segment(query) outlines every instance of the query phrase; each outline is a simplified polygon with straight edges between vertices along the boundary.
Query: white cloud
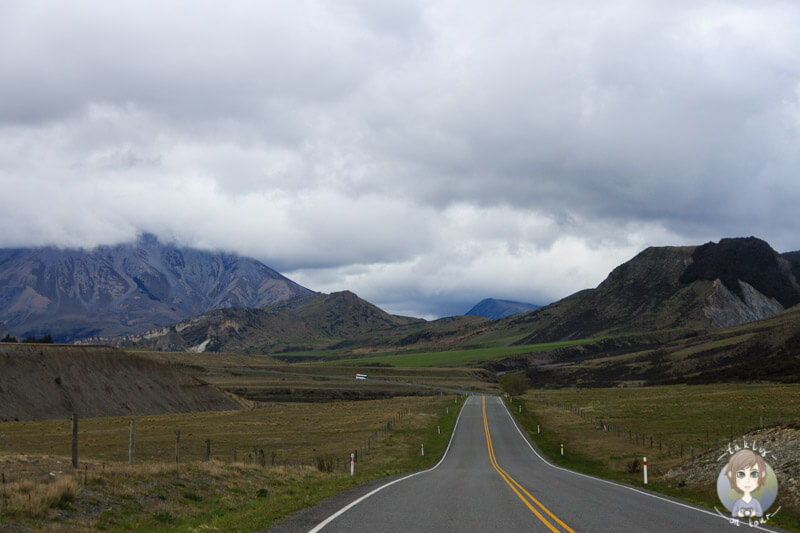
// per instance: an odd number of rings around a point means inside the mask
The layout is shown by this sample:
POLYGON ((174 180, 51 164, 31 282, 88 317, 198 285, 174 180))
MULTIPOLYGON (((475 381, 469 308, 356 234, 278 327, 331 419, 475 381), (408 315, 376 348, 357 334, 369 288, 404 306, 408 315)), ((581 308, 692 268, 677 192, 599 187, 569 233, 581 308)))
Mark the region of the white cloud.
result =
POLYGON ((630 1, 535 2, 508 0, 492 3, 450 1, 240 2, 229 5, 207 2, 144 3, 83 1, 69 3, 7 1, 0 4, 0 183, 6 202, 0 214, 0 246, 51 244, 91 246, 128 240, 144 230, 190 245, 230 250, 257 257, 315 290, 350 289, 397 312, 430 316, 463 310, 485 296, 546 302, 598 283, 615 266, 648 245, 699 243, 728 236, 757 235, 781 251, 799 248, 794 214, 800 198, 800 8, 793 2, 685 1, 655 4, 630 1))

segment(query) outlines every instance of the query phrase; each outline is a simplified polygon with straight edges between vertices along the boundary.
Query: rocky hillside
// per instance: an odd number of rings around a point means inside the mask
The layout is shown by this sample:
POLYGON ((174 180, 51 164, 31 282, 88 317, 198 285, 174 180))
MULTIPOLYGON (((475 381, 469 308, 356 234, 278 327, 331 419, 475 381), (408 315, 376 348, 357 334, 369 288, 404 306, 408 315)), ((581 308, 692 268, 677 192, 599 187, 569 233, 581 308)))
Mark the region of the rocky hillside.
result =
POLYGON ((640 332, 671 329, 706 330, 717 327, 727 327, 773 316, 800 302, 800 285, 793 263, 773 250, 765 241, 750 237, 723 240, 695 247, 651 247, 617 268, 595 289, 585 291, 529 314, 509 319, 506 327, 528 327, 531 333, 518 342, 523 344, 619 333, 640 332))
MULTIPOLYGON (((733 444, 743 446, 745 441, 758 444, 759 449, 764 449, 768 451, 765 459, 768 465, 773 468, 778 480, 777 498, 774 503, 766 512, 773 513, 780 508, 787 509, 797 509, 800 504, 800 428, 795 425, 778 425, 749 432, 745 438, 735 440, 733 444)), ((699 455, 693 460, 672 469, 665 474, 664 478, 669 484, 681 486, 686 485, 703 488, 716 487, 717 480, 729 457, 728 442, 699 455)))
POLYGON ((215 253, 163 244, 152 236, 144 235, 136 243, 85 250, 75 250, 51 248, 0 250, 0 323, 18 337, 39 336, 49 332, 56 341, 64 342, 89 336, 108 336, 147 331, 156 326, 164 326, 215 309, 233 307, 253 308, 312 293, 257 261, 229 254, 215 253))
POLYGON ((529 312, 539 308, 539 306, 521 302, 489 298, 481 301, 469 310, 465 315, 475 315, 480 316, 494 320, 510 316, 529 312))
POLYGON ((74 413, 81 417, 120 416, 212 410, 228 410, 242 408, 242 403, 219 390, 196 379, 186 367, 162 364, 107 347, 86 347, 0 343, 0 415, 0 421, 68 418, 74 413))
POLYGON ((272 353, 326 349, 361 352, 365 349, 452 349, 502 343, 528 344, 600 336, 662 331, 669 331, 673 338, 775 316, 800 299, 795 266, 791 259, 778 254, 766 243, 755 238, 730 239, 695 247, 651 247, 617 268, 597 288, 582 291, 549 306, 491 322, 476 316, 453 317, 432 322, 393 316, 348 292, 303 296, 277 303, 263 309, 226 309, 211 312, 143 333, 116 339, 94 338, 90 342, 164 350, 225 351, 251 353, 272 353))
POLYGON ((245 353, 271 353, 288 350, 329 348, 351 342, 363 342, 373 336, 389 334, 399 327, 425 321, 418 319, 391 315, 348 291, 329 294, 317 294, 299 297, 261 309, 230 308, 217 310, 185 320, 171 326, 153 329, 145 333, 114 338, 91 338, 82 342, 169 351, 219 351, 245 353))

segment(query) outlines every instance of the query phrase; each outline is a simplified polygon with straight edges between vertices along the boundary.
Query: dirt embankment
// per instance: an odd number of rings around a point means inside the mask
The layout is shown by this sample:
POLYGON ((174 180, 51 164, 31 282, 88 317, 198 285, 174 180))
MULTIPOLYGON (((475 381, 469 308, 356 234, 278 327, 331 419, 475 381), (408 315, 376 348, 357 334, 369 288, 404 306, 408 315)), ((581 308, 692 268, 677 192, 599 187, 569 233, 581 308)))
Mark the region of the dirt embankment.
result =
POLYGON ((120 416, 213 410, 227 410, 243 408, 241 402, 216 388, 198 380, 188 368, 176 365, 165 365, 116 349, 98 346, 73 346, 0 343, 0 420, 7 421, 69 418, 74 412, 80 417, 120 416))

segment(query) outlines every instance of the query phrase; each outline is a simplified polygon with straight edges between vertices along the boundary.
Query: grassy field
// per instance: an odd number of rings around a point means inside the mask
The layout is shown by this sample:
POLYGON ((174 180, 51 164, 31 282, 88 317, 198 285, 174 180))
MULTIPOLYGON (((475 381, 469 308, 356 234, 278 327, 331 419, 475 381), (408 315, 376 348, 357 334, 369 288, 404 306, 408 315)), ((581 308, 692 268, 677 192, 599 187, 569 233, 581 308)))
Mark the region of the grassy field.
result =
POLYGON ((699 449, 716 440, 727 440, 741 436, 742 432, 760 426, 762 421, 766 425, 778 422, 779 409, 782 422, 800 421, 800 386, 780 384, 715 384, 711 385, 684 385, 645 387, 592 389, 565 389, 538 391, 538 396, 548 402, 570 406, 583 412, 584 417, 600 417, 632 431, 661 437, 663 442, 669 440, 699 449))
MULTIPOLYGON (((710 507, 720 506, 714 485, 677 484, 665 476, 670 469, 693 464, 692 452, 700 462, 702 456, 713 461, 732 439, 742 442, 742 429, 748 431, 761 425, 762 416, 765 425, 777 424, 779 408, 782 423, 797 423, 800 419, 800 385, 747 384, 687 385, 639 388, 540 390, 529 392, 510 406, 539 447, 556 463, 583 472, 642 486, 642 468, 634 468, 633 463, 647 456, 649 468, 649 488, 710 507), (560 455, 560 444, 564 444, 565 456, 560 455), (607 428, 603 430, 598 420, 603 421, 607 428)), ((800 531, 800 512, 785 504, 774 524, 800 531)))
POLYGON ((459 350, 439 351, 416 353, 395 353, 348 359, 338 359, 335 364, 353 364, 363 366, 367 366, 371 364, 384 364, 403 368, 448 367, 461 365, 505 357, 529 354, 552 350, 563 347, 577 345, 591 342, 596 339, 581 339, 581 340, 557 342, 518 346, 504 346, 459 350))
POLYGON ((450 367, 446 368, 427 367, 423 368, 355 365, 343 365, 338 361, 326 365, 300 363, 288 364, 266 356, 227 354, 196 354, 161 352, 137 352, 137 354, 163 363, 191 366, 203 381, 246 398, 259 401, 281 400, 306 401, 377 398, 395 395, 424 394, 436 394, 436 391, 399 385, 404 384, 491 393, 499 392, 496 375, 483 369, 450 367), (374 380, 362 381, 355 381, 355 373, 364 373, 374 380), (376 380, 396 382, 382 383, 376 380))
POLYGON ((61 528, 159 531, 211 529, 245 531, 263 529, 276 520, 332 494, 373 478, 426 467, 443 451, 461 401, 456 397, 435 397, 321 404, 276 404, 270 408, 241 411, 136 417, 135 465, 127 465, 130 419, 112 418, 79 420, 79 469, 71 469, 71 430, 69 421, 0 423, 0 470, 5 480, 0 498, 0 521, 10 527, 47 529, 57 522, 61 528), (358 452, 357 476, 350 478, 346 462, 351 452, 358 452), (181 430, 180 464, 175 464, 175 429, 181 430), (206 439, 211 441, 212 461, 204 461, 206 439), (254 465, 251 453, 254 447, 265 452, 254 465), (425 443, 426 457, 419 457, 419 443, 425 443), (233 463, 233 447, 237 447, 238 461, 233 463))

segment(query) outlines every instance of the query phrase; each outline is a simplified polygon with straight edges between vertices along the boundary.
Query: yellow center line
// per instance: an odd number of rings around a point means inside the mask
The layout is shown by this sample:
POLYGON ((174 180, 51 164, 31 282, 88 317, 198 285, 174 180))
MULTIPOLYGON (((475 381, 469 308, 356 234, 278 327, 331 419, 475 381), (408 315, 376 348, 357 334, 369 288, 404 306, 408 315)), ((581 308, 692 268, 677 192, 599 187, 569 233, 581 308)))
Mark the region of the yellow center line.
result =
POLYGON ((533 504, 535 504, 567 531, 571 533, 576 532, 568 526, 550 511, 515 480, 504 470, 500 467, 496 459, 489 430, 486 409, 485 397, 482 397, 482 404, 484 428, 487 441, 487 447, 492 465, 495 469, 525 505, 553 532, 560 533, 558 529, 539 512, 533 504))

